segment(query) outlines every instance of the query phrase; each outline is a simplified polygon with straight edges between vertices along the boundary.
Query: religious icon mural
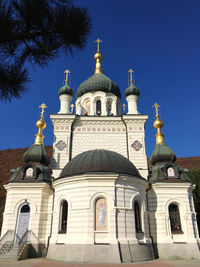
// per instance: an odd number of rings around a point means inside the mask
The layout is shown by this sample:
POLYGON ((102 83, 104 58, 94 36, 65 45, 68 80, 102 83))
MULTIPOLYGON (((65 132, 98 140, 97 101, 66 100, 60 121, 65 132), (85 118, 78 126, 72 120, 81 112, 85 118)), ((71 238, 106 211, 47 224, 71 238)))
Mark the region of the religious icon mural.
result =
POLYGON ((26 176, 28 177, 32 177, 33 175, 33 169, 32 168, 28 168, 26 171, 26 176))
POLYGON ((167 169, 168 176, 175 176, 174 171, 174 169, 170 167, 170 168, 167 169))
POLYGON ((90 101, 87 101, 85 106, 86 114, 90 115, 88 114, 90 114, 90 109, 91 105, 90 101))
POLYGON ((108 217, 107 200, 105 198, 101 198, 96 201, 96 225, 95 230, 99 231, 103 231, 108 230, 108 217))

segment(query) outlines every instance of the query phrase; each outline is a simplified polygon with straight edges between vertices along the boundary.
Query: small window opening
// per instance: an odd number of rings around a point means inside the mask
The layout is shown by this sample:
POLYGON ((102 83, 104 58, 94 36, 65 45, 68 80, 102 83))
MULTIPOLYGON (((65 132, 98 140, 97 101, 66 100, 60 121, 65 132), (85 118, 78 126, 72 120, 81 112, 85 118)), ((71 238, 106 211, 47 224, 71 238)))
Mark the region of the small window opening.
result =
POLYGON ((135 224, 136 232, 142 232, 141 221, 140 207, 138 202, 136 201, 135 200, 134 206, 135 220, 135 224))
POLYGON ((169 207, 169 215, 171 228, 171 232, 174 233, 182 233, 182 231, 180 217, 178 205, 174 204, 170 204, 169 207))
POLYGON ((26 213, 30 212, 30 208, 29 205, 25 204, 27 205, 23 205, 20 212, 22 213, 26 213))
POLYGON ((96 105, 96 113, 97 115, 101 115, 101 101, 99 100, 97 100, 96 105))
POLYGON ((59 233, 66 233, 67 229, 68 212, 68 205, 67 201, 63 201, 61 204, 60 215, 60 226, 59 233))

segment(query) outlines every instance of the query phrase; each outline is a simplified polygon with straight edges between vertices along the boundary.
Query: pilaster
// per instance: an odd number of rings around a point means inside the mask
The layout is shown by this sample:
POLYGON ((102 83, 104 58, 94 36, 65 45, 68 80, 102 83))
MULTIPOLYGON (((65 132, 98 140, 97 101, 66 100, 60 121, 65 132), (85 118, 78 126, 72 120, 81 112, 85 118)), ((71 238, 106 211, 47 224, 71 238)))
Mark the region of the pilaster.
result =
POLYGON ((71 135, 72 125, 75 120, 76 120, 76 116, 72 114, 70 115, 57 114, 55 115, 50 115, 51 120, 53 125, 54 136, 53 149, 53 155, 51 165, 52 163, 53 175, 54 175, 59 172, 55 172, 55 170, 60 170, 69 162, 71 150, 71 135))
POLYGON ((148 116, 146 115, 139 114, 137 115, 123 115, 123 119, 126 125, 127 131, 127 143, 129 156, 129 160, 134 164, 139 171, 142 177, 143 177, 147 179, 148 172, 147 159, 145 147, 145 125, 148 118, 148 116))

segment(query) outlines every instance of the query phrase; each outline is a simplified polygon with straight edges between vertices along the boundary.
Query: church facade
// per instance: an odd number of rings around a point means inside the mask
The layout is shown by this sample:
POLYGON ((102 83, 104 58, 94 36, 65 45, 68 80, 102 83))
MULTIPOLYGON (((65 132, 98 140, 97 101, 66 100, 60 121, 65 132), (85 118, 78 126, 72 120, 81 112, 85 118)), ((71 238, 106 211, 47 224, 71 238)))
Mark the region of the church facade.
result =
POLYGON ((193 186, 189 180, 187 170, 176 165, 176 156, 164 141, 164 136, 161 131, 163 124, 159 117, 157 104, 154 105, 156 109, 156 118, 154 125, 157 131, 155 147, 150 159, 151 164, 148 169, 145 148, 145 126, 148 116, 140 113, 137 108, 137 103, 140 93, 139 89, 133 84, 132 70, 130 70, 130 83, 125 92, 126 99, 128 104, 128 112, 121 114, 122 105, 120 88, 110 79, 102 73, 101 64, 102 56, 99 50, 99 40, 97 40, 98 46, 97 52, 94 57, 96 61, 95 73, 80 85, 77 91, 74 111, 74 105, 69 106, 73 98, 73 91, 68 84, 68 71, 66 71, 66 78, 65 85, 59 89, 60 109, 57 114, 50 115, 54 131, 53 154, 51 165, 43 144, 43 131, 46 126, 44 119, 44 104, 41 105, 42 110, 40 119, 36 124, 38 131, 36 135, 35 142, 26 152, 23 158, 25 164, 11 171, 11 178, 9 183, 5 185, 7 195, 3 221, 0 252, 0 256, 6 256, 6 245, 10 244, 10 250, 17 246, 18 250, 17 257, 22 259, 32 255, 73 262, 119 263, 153 259, 158 258, 200 258, 200 245, 192 194, 193 186))

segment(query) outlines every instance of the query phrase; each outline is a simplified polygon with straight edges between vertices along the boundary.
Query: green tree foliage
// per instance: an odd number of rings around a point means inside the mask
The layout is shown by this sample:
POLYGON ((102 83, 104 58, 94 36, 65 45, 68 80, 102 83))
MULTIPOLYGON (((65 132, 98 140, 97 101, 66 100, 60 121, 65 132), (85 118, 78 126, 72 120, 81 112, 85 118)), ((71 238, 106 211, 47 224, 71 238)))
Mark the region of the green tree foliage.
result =
POLYGON ((91 26, 90 18, 85 8, 77 7, 73 5, 72 0, 0 0, 0 82, 0 100, 10 100, 14 97, 20 97, 23 92, 27 90, 27 85, 30 80, 28 74, 26 63, 30 63, 34 66, 45 66, 58 55, 61 50, 67 53, 72 53, 77 49, 82 49, 90 32, 91 26))
POLYGON ((189 176, 192 183, 196 185, 195 189, 193 191, 193 196, 195 209, 197 213, 197 219, 199 234, 200 232, 200 168, 196 168, 198 169, 194 169, 190 171, 189 176))

